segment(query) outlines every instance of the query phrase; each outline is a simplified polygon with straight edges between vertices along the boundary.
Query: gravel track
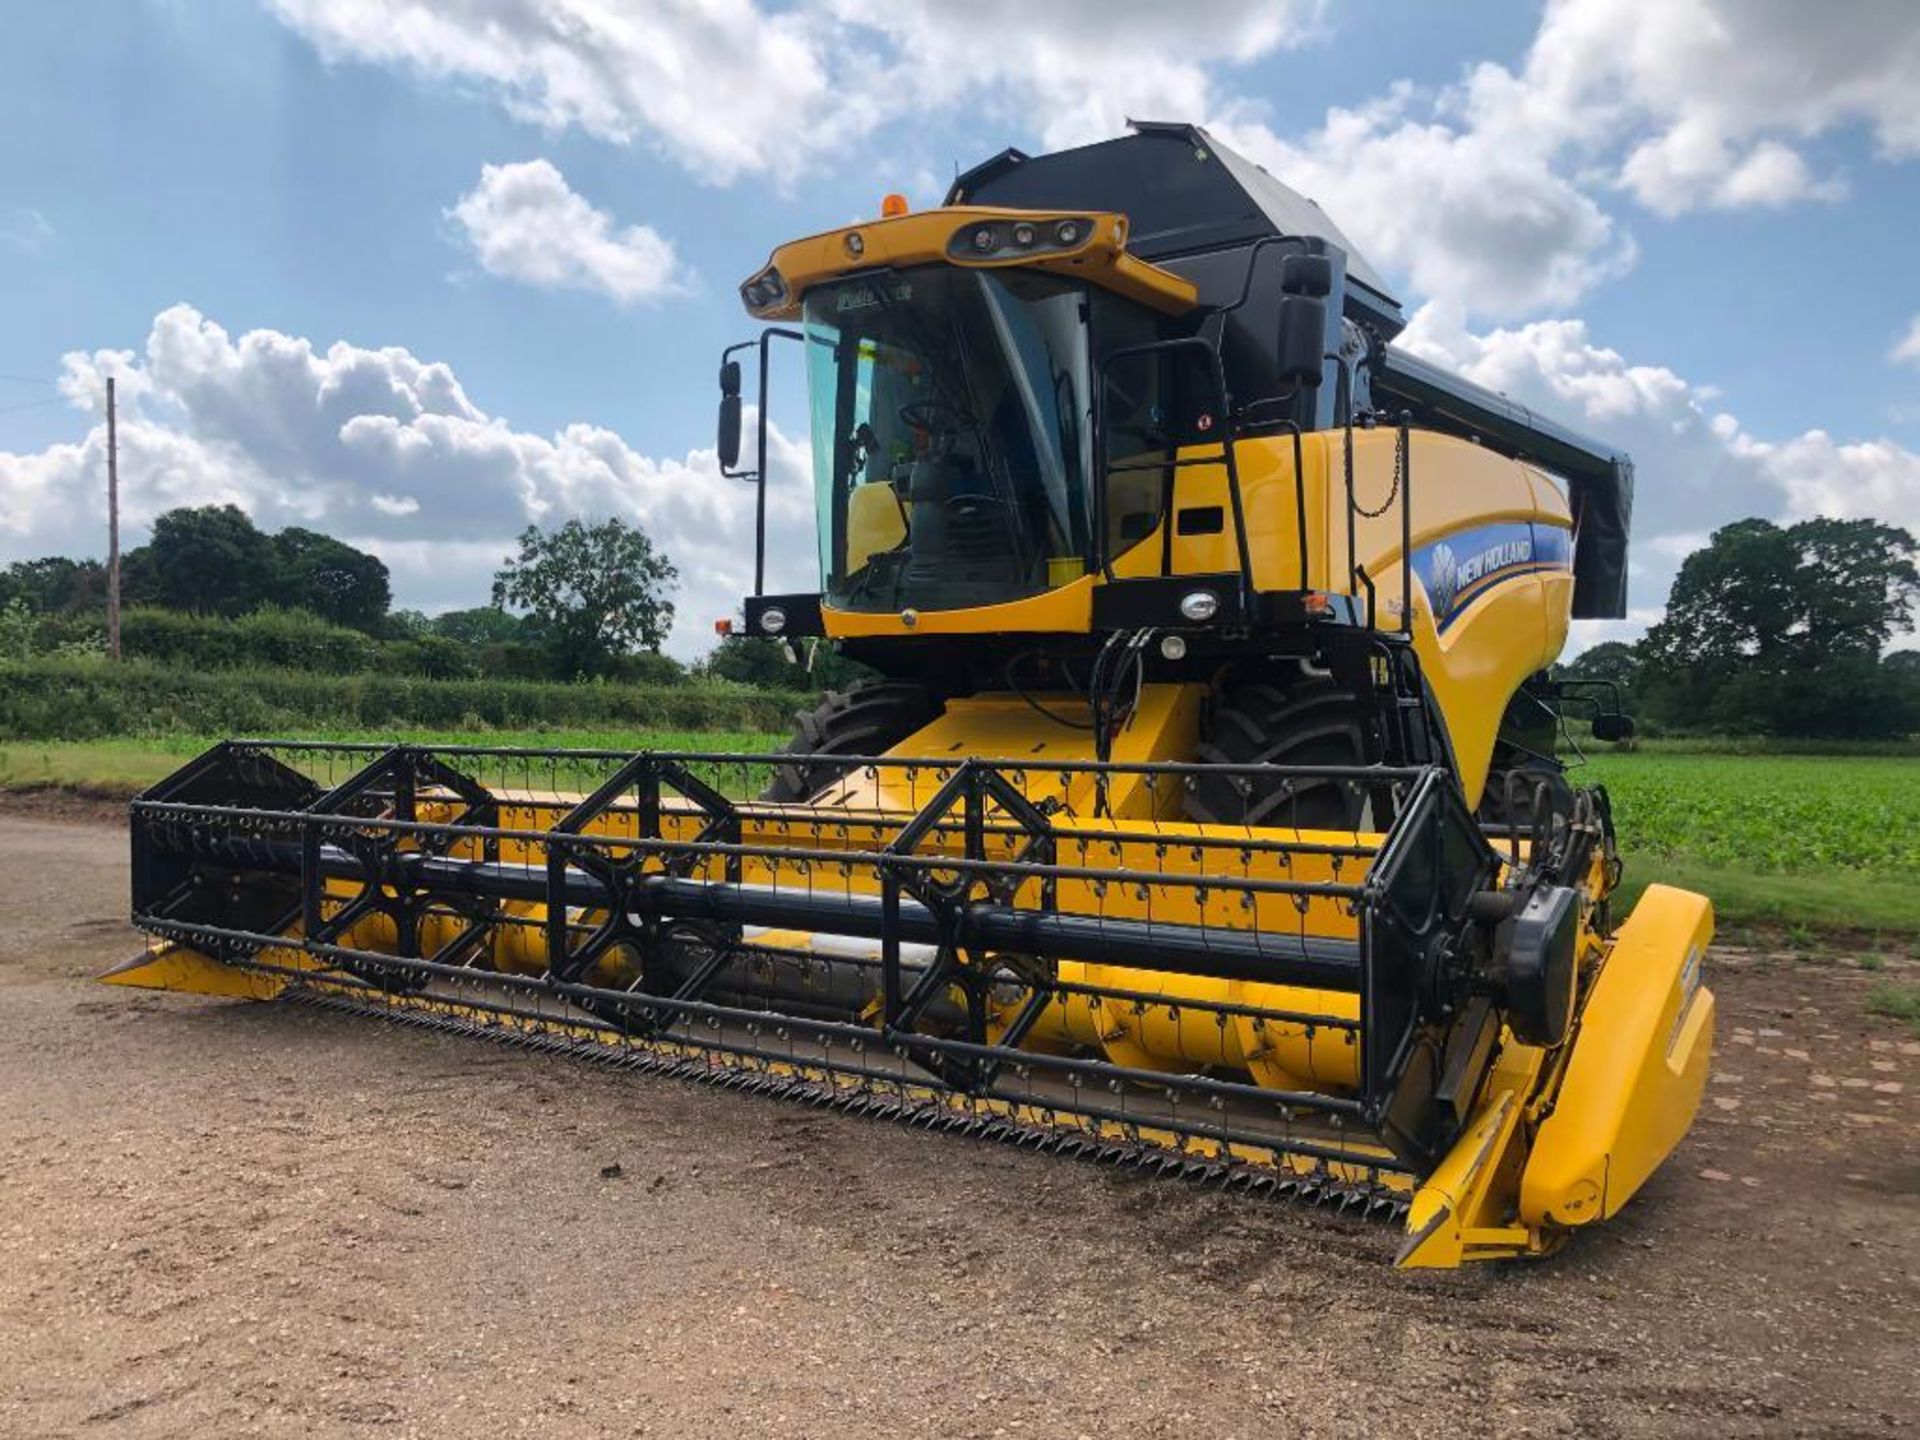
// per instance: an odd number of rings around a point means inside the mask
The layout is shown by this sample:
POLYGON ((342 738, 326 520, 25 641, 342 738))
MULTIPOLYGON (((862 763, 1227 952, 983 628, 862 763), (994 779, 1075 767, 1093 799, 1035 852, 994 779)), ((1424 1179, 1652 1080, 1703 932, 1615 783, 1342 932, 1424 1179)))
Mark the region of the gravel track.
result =
POLYGON ((312 1011, 95 987, 89 978, 130 951, 123 832, 94 822, 0 818, 0 1435, 1076 1436, 1881 1434, 1910 1428, 1920 1291, 1920 1147, 1912 1101, 1920 1050, 1910 1029, 1865 1015, 1870 978, 1853 967, 1718 949, 1708 971, 1721 1001, 1720 1053, 1707 1109, 1687 1143, 1623 1217, 1547 1262, 1407 1277, 1388 1268, 1396 1235, 1375 1224, 876 1122, 312 1011))

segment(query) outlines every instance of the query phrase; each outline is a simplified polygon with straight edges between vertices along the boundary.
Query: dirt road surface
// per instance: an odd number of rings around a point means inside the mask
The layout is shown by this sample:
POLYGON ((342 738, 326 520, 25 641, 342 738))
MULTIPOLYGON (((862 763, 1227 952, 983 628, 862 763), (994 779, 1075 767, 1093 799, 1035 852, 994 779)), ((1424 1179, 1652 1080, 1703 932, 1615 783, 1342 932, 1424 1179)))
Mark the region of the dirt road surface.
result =
POLYGON ((129 951, 123 832, 96 823, 0 818, 0 1436, 479 1435, 682 1436, 1879 1435, 1914 1424, 1920 1166, 1913 1106, 1920 1056, 1911 1031, 1863 1012, 1869 978, 1853 968, 1717 952, 1710 970, 1723 1012, 1715 1084, 1694 1136, 1624 1216, 1547 1262, 1411 1277, 1387 1268, 1396 1235, 1379 1224, 519 1051, 310 1011, 95 987, 89 977, 129 951))

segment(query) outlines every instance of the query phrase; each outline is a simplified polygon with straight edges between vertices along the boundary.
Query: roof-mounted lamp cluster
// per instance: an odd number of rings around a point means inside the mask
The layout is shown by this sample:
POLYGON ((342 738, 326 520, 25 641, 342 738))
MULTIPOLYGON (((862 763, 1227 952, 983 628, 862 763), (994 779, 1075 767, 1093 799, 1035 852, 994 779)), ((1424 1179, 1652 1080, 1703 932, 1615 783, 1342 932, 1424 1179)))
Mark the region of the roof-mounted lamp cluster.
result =
POLYGON ((779 305, 788 298, 788 286, 776 267, 768 266, 743 284, 740 289, 742 300, 750 311, 760 311, 779 305))
MULTIPOLYGON (((974 220, 954 231, 946 251, 956 261, 998 260, 1031 255, 1068 253, 1083 248, 1094 234, 1094 221, 1087 216, 1054 219, 994 218, 974 220)), ((1124 234, 1116 235, 1116 243, 1123 243, 1124 234)))

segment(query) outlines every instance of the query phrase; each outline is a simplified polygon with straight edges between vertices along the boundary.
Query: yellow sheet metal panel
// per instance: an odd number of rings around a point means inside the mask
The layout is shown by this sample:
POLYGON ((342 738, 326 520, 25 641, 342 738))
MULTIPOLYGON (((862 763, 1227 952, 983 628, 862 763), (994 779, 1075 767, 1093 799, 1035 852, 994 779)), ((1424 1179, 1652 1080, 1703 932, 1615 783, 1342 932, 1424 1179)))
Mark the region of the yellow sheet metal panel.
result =
MULTIPOLYGON (((1027 696, 990 693, 948 700, 941 715, 887 752, 891 756, 936 761, 976 758, 1002 760, 1016 768, 1025 794, 1036 804, 1057 801, 1072 813, 1093 813, 1097 799, 1093 776, 1048 771, 1048 765, 1096 759, 1090 711, 1084 694, 1048 693, 1027 696)), ((1203 685, 1155 684, 1142 687, 1139 702, 1112 740, 1109 759, 1122 764, 1189 759, 1197 742, 1203 685)), ((948 771, 882 768, 851 774, 824 792, 816 805, 830 810, 875 810, 910 814, 928 802, 948 771)), ((1177 817, 1185 794, 1178 780, 1162 776, 1124 775, 1110 778, 1104 798, 1106 812, 1114 818, 1177 817)))
POLYGON ((286 983, 275 975, 242 970, 171 942, 161 942, 99 976, 101 983, 141 988, 175 991, 241 999, 268 1000, 278 995, 286 983))
POLYGON ((1616 1213, 1686 1133, 1699 1107, 1710 1059, 1715 1005, 1713 993, 1700 982, 1705 953, 1713 933, 1712 907, 1706 897, 1658 884, 1649 887, 1619 932, 1584 1005, 1551 1115, 1541 1124, 1522 1180, 1520 1214, 1527 1223, 1584 1224, 1616 1213))
POLYGON ((894 549, 906 538, 907 526, 900 499, 892 484, 883 481, 855 486, 849 496, 847 523, 847 573, 852 574, 867 564, 873 555, 894 549))
MULTIPOLYGON (((1345 592, 1344 549, 1336 562, 1327 553, 1329 466, 1340 442, 1336 432, 1316 432, 1302 437, 1301 467, 1305 477, 1308 566, 1303 579, 1300 561, 1300 502, 1297 497, 1291 436, 1264 436, 1238 443, 1235 449, 1255 588, 1264 592, 1315 588, 1345 592)), ((1175 472, 1173 505, 1175 518, 1171 572, 1178 574, 1216 574, 1240 568, 1227 471, 1223 463, 1183 463, 1175 472), (1210 534, 1191 527, 1199 512, 1218 511, 1220 526, 1210 534)), ((1220 451, 1215 447, 1191 447, 1180 452, 1182 462, 1199 461, 1220 451)))
POLYGON ((823 602, 822 617, 825 634, 835 638, 948 634, 1039 633, 1086 633, 1091 629, 1092 589, 1097 577, 1085 576, 1066 585, 1027 598, 996 604, 954 609, 885 611, 877 612, 837 609, 823 602))
MULTIPOLYGON (((1472 1257, 1470 1247, 1486 1244, 1488 1213, 1502 1197, 1497 1181, 1510 1166, 1518 1135, 1522 1106, 1520 1096, 1511 1088, 1500 1088, 1471 1119, 1453 1148, 1418 1186, 1408 1211, 1407 1228, 1409 1236, 1396 1261, 1401 1269, 1452 1269, 1472 1257)), ((1506 1254, 1526 1247, 1527 1232, 1523 1229, 1507 1237, 1506 1254)))
MULTIPOLYGON (((1467 565, 1477 558, 1478 537, 1521 537, 1514 563, 1496 566, 1450 594, 1434 595, 1418 562, 1410 587, 1416 650, 1447 726, 1465 797, 1478 803, 1505 708, 1522 681, 1555 659, 1565 639, 1571 600, 1570 568, 1531 558, 1571 551, 1566 539, 1565 497, 1529 467, 1454 437, 1415 431, 1411 436, 1411 549, 1417 562, 1447 545, 1467 565)), ((1383 627, 1402 623, 1401 507, 1409 488, 1403 475, 1396 480, 1397 433, 1378 428, 1354 435, 1355 501, 1363 512, 1353 523, 1355 552, 1375 583, 1383 627)), ((1329 484, 1331 559, 1336 570, 1343 568, 1346 537, 1344 477, 1329 484)))

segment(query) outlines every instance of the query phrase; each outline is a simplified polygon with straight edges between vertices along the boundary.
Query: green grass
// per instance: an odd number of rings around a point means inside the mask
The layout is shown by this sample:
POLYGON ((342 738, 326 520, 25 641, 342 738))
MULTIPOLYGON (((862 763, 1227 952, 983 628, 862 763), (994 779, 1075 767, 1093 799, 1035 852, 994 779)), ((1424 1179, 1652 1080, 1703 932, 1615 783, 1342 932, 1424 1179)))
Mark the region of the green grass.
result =
POLYGON ((1920 895, 1907 886, 1844 869, 1820 875, 1770 874, 1704 864, 1673 857, 1629 854, 1618 907, 1630 907, 1650 883, 1662 883, 1705 894, 1714 901, 1717 922, 1722 931, 1762 927, 1788 930, 1790 942, 1804 946, 1812 938, 1838 932, 1864 932, 1888 937, 1920 935, 1920 895))
MULTIPOLYGON (((129 796, 161 779, 215 742, 212 736, 176 736, 145 739, 68 742, 0 742, 0 791, 53 787, 109 797, 129 796)), ((390 742, 402 738, 418 743, 630 750, 691 750, 752 753, 775 750, 787 737, 754 731, 568 730, 540 732, 437 731, 409 732, 404 736, 366 731, 324 731, 301 734, 302 739, 390 742)))
POLYGON ((1916 1033, 1920 1035, 1920 985, 1891 981, 1886 981, 1875 985, 1867 999, 1867 1009, 1872 1013, 1905 1021, 1916 1033))
POLYGON ((161 740, 85 742, 29 742, 0 745, 0 791, 55 787, 106 795, 129 794, 161 778, 193 752, 167 748, 172 742, 161 740))

